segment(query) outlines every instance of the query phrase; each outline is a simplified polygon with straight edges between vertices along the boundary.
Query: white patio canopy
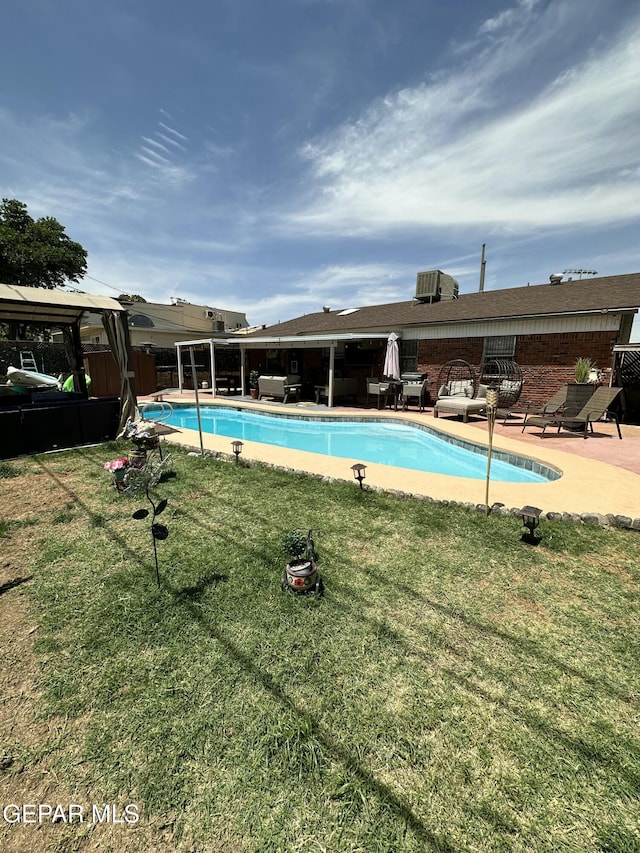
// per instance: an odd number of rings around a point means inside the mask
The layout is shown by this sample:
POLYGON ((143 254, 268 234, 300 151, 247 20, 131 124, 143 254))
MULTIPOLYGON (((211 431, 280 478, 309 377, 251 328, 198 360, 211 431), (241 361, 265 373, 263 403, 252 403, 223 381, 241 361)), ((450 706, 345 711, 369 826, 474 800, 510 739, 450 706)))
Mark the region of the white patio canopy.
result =
POLYGON ((212 383, 212 395, 216 394, 215 353, 215 346, 239 347, 241 355, 241 374, 240 379, 241 387, 245 389, 245 351, 251 349, 282 349, 329 348, 329 371, 327 381, 328 388, 327 403, 328 407, 333 407, 334 366, 336 349, 341 344, 358 341, 387 341, 389 333, 350 333, 284 336, 280 337, 267 335, 251 336, 234 335, 224 338, 210 338, 176 343, 180 392, 182 391, 181 348, 209 346, 212 383))

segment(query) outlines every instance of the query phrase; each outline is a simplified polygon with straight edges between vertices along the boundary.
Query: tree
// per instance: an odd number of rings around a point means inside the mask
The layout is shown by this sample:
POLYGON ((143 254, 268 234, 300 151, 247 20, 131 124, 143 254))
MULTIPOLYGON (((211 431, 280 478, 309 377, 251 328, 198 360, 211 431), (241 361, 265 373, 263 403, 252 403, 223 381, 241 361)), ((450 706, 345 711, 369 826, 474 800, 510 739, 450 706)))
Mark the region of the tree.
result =
POLYGON ((138 303, 145 303, 148 301, 140 295, 136 294, 130 294, 121 293, 116 299, 121 302, 138 303))
POLYGON ((64 227, 53 217, 45 217, 35 220, 29 215, 26 205, 18 200, 4 198, 0 207, 0 283, 37 287, 52 289, 64 285, 66 281, 78 282, 86 273, 87 251, 78 243, 73 241, 66 235, 64 227))

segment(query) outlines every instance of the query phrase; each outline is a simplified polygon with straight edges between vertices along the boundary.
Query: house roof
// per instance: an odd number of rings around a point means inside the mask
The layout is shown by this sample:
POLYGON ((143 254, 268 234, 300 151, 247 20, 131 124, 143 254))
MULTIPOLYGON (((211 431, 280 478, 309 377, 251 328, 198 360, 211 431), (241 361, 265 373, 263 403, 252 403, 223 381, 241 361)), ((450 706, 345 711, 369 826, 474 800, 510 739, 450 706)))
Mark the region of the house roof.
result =
POLYGON ((435 325, 447 323, 464 323, 497 319, 600 313, 604 311, 636 311, 640 305, 640 273, 561 282, 560 284, 545 284, 464 294, 455 299, 426 304, 415 300, 349 309, 316 312, 280 323, 246 336, 276 336, 326 334, 368 329, 386 330, 403 327, 435 325))
POLYGON ((68 293, 53 289, 39 288, 0 284, 0 320, 33 323, 60 324, 67 325, 73 323, 86 311, 110 311, 121 312, 125 309, 114 299, 83 293, 68 293))

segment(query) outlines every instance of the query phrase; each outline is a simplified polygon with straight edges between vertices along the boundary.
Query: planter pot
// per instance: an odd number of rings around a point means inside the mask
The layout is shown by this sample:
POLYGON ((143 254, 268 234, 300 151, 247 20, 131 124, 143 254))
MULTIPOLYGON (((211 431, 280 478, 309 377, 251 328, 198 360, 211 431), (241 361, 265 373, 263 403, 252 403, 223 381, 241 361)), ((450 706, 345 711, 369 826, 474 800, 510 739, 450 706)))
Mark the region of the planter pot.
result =
POLYGON ((117 470, 113 472, 114 476, 114 486, 118 492, 122 492, 126 487, 125 477, 127 472, 127 468, 123 468, 117 470))
POLYGON ((140 449, 130 452, 128 457, 130 466, 139 469, 143 467, 146 463, 146 450, 140 449))
POLYGON ((252 399, 258 399, 259 393, 259 389, 257 388, 251 388, 250 391, 250 395, 252 399))
POLYGON ((297 559, 288 563, 283 574, 281 585, 283 589, 288 589, 297 593, 302 593, 314 591, 318 594, 321 589, 321 581, 319 577, 316 562, 303 559, 297 559))
POLYGON ((567 399, 564 414, 569 417, 578 413, 588 403, 592 396, 595 389, 595 385, 588 383, 569 383, 567 387, 567 399))
POLYGON ((133 439, 134 445, 138 451, 149 451, 155 449, 159 444, 159 436, 155 435, 150 435, 143 438, 139 438, 133 439))

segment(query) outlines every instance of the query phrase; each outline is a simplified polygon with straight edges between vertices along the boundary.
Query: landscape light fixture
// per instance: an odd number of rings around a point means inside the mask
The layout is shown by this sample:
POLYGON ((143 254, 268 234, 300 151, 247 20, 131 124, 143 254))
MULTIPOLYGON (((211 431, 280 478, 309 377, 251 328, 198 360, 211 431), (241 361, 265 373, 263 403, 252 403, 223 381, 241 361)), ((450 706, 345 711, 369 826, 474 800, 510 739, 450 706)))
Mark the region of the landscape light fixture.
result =
POLYGON ((539 525, 540 521, 540 515, 542 510, 536 507, 526 505, 515 514, 521 518, 524 526, 528 529, 528 533, 522 533, 521 540, 531 545, 537 546, 540 542, 542 537, 535 534, 534 532, 539 525))
POLYGON ((231 442, 233 452, 235 455, 235 461, 237 465, 239 457, 242 451, 243 443, 244 442, 237 440, 231 442))
POLYGON ((361 463, 357 463, 351 466, 354 477, 358 482, 361 490, 363 489, 363 482, 365 478, 365 474, 366 466, 361 463))

